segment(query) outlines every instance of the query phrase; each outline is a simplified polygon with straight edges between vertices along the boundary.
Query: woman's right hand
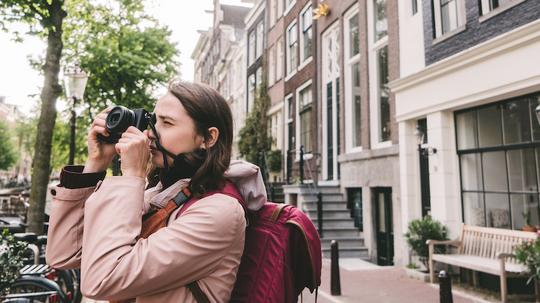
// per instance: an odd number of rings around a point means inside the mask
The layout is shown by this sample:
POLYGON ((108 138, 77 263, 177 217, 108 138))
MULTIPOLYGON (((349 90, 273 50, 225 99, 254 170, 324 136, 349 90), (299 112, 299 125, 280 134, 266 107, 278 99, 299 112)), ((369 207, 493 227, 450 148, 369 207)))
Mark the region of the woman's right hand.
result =
POLYGON ((88 133, 87 139, 88 157, 83 172, 86 173, 105 171, 111 162, 114 156, 116 155, 115 144, 109 144, 100 140, 97 134, 107 137, 109 136, 105 124, 107 115, 113 107, 109 107, 98 114, 95 118, 88 133))

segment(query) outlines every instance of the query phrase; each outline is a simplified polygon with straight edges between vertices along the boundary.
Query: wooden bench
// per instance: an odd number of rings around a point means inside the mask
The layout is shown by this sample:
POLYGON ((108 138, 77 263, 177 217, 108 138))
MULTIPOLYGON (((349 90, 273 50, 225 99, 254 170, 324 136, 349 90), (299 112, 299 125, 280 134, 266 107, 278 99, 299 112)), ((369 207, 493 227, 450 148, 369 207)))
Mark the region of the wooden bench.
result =
POLYGON ((515 246, 527 241, 533 241, 537 237, 536 233, 512 230, 482 227, 466 225, 462 225, 460 240, 449 240, 445 241, 427 240, 429 251, 430 280, 433 284, 435 279, 434 263, 438 262, 487 273, 500 276, 501 302, 507 302, 507 277, 514 276, 524 275, 528 273, 527 267, 521 264, 517 263, 514 253, 515 246), (451 245, 457 247, 457 253, 453 254, 435 254, 435 248, 438 245, 451 245))

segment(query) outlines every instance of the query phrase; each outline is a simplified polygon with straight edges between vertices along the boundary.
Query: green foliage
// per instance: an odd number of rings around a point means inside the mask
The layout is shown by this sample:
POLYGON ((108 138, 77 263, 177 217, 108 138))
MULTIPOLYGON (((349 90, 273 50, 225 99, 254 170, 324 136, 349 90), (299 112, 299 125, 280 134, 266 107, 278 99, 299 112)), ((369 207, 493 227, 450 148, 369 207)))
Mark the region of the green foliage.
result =
POLYGON ((9 287, 18 277, 20 268, 23 266, 23 256, 27 246, 25 242, 16 241, 6 228, 4 229, 0 236, 0 296, 6 295, 9 291, 9 287))
POLYGON ((129 107, 144 107, 148 109, 153 109, 155 91, 178 73, 177 69, 180 65, 177 61, 178 52, 175 44, 171 42, 171 32, 167 27, 159 25, 158 21, 144 13, 143 0, 116 0, 104 2, 83 0, 70 0, 67 5, 68 17, 64 25, 65 64, 79 62, 82 68, 90 75, 85 92, 85 106, 91 111, 84 111, 83 115, 89 119, 112 103, 129 107))
POLYGON ((267 113, 270 101, 267 91, 266 85, 262 85, 258 90, 258 94, 255 99, 253 108, 246 118, 245 125, 239 132, 239 149, 240 155, 250 162, 256 164, 260 167, 265 167, 262 155, 265 155, 270 149, 272 141, 272 138, 268 136, 268 128, 267 113))
POLYGON ((529 278, 527 283, 529 283, 533 280, 537 280, 540 279, 540 238, 538 238, 534 241, 525 242, 520 245, 516 246, 515 251, 516 258, 518 262, 526 266, 529 270, 529 278))
MULTIPOLYGON (((64 3, 64 0, 50 0, 46 1, 32 0, 2 0, 0 3, 0 29, 5 30, 13 23, 22 23, 29 26, 28 33, 43 37, 47 36, 48 32, 56 32, 62 30, 58 26, 58 22, 56 22, 54 13, 51 15, 52 7, 62 7, 64 3)), ((15 40, 20 41, 22 40, 21 32, 18 30, 11 30, 15 37, 15 40)))
POLYGON ((5 123, 0 120, 0 170, 6 170, 13 166, 12 165, 16 163, 17 159, 17 155, 15 151, 10 133, 5 123))
POLYGON ((447 240, 447 228, 437 220, 433 220, 430 216, 425 216, 424 218, 411 221, 408 226, 408 230, 405 236, 407 242, 411 249, 415 252, 419 259, 429 271, 428 262, 428 247, 426 243, 427 240, 447 240))
POLYGON ((281 150, 277 149, 278 150, 272 150, 267 153, 267 159, 268 167, 269 171, 274 172, 280 172, 282 168, 282 155, 281 150))

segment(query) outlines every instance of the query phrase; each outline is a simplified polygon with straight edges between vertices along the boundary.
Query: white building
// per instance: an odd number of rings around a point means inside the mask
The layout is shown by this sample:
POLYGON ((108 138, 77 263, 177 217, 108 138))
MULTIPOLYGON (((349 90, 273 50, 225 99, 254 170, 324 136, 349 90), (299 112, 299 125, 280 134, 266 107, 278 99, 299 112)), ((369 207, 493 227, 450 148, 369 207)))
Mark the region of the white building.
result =
POLYGON ((436 0, 434 8, 430 2, 399 1, 400 43, 400 62, 401 78, 391 82, 390 86, 396 97, 396 118, 399 125, 402 228, 406 230, 408 222, 428 213, 449 227, 451 237, 457 237, 461 223, 519 230, 525 223, 524 214, 530 213, 533 225, 539 223, 540 126, 535 118, 534 109, 540 102, 540 1, 505 1, 504 5, 493 1, 477 1, 451 0, 449 6, 443 6, 436 0), (422 163, 428 168, 422 175, 422 163), (420 139, 417 129, 425 135, 420 139))

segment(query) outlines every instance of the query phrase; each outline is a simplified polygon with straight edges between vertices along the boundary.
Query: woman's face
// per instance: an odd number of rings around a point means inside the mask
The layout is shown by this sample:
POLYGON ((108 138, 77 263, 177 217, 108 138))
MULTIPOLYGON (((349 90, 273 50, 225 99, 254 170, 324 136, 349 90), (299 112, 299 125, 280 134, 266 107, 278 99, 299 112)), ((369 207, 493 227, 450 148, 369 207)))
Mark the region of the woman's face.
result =
MULTIPOLYGON (((181 102, 171 93, 168 93, 158 100, 154 109, 156 120, 155 128, 160 137, 160 143, 166 150, 176 155, 187 152, 193 151, 203 146, 203 137, 196 133, 195 124, 191 117, 187 113, 181 102)), ((162 152, 157 149, 155 134, 150 130, 147 135, 150 140, 150 146, 152 157, 152 163, 156 166, 161 168, 164 167, 162 152)), ((167 155, 169 165, 173 163, 173 159, 167 155)))

